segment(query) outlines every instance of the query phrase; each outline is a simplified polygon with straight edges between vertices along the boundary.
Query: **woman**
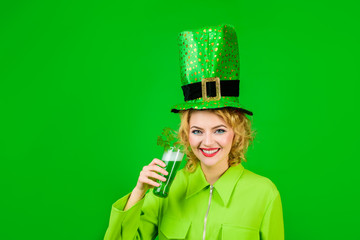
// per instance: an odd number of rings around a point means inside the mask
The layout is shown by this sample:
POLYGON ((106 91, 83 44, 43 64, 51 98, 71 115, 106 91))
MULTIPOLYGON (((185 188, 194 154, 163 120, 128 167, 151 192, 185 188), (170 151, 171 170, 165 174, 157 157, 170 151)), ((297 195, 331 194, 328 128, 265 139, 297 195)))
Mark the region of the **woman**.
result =
POLYGON ((168 198, 157 198, 152 192, 146 193, 149 189, 159 185, 155 180, 166 181, 159 173, 167 175, 164 162, 155 158, 151 163, 143 168, 133 191, 113 204, 110 220, 105 239, 153 239, 157 236, 161 239, 209 239, 284 240, 282 209, 279 192, 270 180, 245 169, 240 160, 246 160, 245 153, 253 138, 250 121, 246 115, 253 113, 240 106, 238 97, 239 93, 238 66, 238 56, 234 49, 238 47, 234 27, 227 25, 221 25, 181 33, 179 37, 181 71, 185 103, 174 106, 172 112, 180 112, 181 120, 179 137, 186 150, 187 160, 186 167, 178 172, 170 190, 168 198))

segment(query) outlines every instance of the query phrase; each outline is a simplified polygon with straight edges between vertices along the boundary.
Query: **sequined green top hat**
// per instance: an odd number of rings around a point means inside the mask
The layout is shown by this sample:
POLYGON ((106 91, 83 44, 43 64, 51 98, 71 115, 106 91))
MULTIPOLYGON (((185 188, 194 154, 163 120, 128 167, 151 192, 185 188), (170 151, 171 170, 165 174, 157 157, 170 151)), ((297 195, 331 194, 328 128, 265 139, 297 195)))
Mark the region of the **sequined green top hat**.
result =
POLYGON ((180 53, 180 67, 182 88, 185 102, 172 107, 171 111, 176 113, 182 110, 193 109, 211 109, 229 107, 236 108, 250 115, 254 113, 243 108, 239 101, 239 87, 240 83, 239 76, 239 57, 237 37, 234 27, 227 24, 204 27, 200 29, 181 32, 178 37, 178 41, 180 53))

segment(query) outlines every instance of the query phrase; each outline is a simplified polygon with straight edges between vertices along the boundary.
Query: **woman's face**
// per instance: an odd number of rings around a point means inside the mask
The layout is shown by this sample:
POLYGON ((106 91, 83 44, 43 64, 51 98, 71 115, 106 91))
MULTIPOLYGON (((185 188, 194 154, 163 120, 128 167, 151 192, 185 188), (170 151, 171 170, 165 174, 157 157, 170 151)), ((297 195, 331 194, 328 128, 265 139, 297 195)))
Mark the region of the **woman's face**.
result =
POLYGON ((206 111, 193 111, 191 114, 189 124, 190 129, 189 136, 189 142, 192 150, 196 157, 200 160, 201 164, 207 167, 228 167, 228 156, 231 149, 232 144, 234 136, 233 130, 221 117, 210 111, 204 110, 206 111))

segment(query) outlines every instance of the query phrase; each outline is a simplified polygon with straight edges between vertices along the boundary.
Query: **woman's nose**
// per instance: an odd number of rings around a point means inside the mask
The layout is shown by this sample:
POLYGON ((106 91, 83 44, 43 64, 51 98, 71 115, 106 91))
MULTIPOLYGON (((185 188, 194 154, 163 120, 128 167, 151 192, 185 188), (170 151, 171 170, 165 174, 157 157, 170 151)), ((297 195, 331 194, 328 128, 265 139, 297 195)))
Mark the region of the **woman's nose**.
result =
POLYGON ((203 141, 204 145, 209 146, 211 146, 213 144, 214 140, 212 134, 206 134, 204 137, 203 141))

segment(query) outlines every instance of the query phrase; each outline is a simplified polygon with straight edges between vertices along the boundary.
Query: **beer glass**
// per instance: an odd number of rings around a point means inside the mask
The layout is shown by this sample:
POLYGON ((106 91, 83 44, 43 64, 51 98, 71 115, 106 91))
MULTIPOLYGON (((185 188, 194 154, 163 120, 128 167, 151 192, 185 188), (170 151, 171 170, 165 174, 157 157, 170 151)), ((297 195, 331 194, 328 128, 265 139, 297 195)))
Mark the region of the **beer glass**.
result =
POLYGON ((160 174, 162 176, 166 178, 165 182, 158 180, 156 181, 161 185, 158 187, 154 187, 153 191, 154 195, 158 196, 159 197, 165 198, 168 196, 170 188, 175 176, 178 169, 181 164, 184 154, 178 149, 174 149, 173 147, 168 150, 164 151, 164 153, 162 159, 165 162, 166 166, 164 169, 168 172, 167 176, 160 174))

